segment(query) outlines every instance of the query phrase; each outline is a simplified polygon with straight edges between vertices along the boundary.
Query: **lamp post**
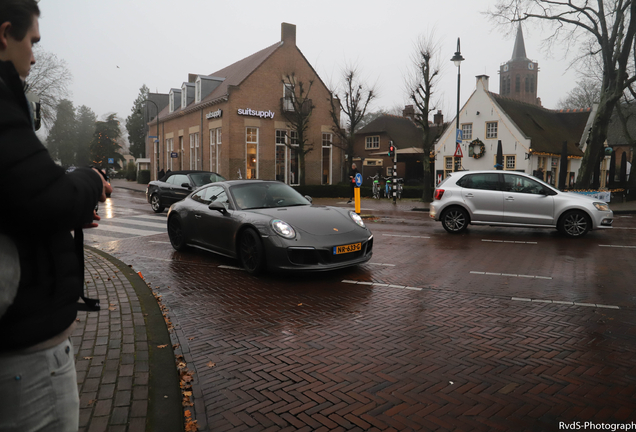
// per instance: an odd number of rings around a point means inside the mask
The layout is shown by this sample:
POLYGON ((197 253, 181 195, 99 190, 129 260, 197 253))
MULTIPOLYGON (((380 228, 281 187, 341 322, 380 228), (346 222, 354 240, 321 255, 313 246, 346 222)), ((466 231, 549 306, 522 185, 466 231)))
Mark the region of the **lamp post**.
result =
MULTIPOLYGON (((459 153, 457 150, 461 144, 457 140, 459 128, 460 101, 460 79, 461 75, 460 71, 461 67, 461 63, 464 59, 461 54, 460 45, 460 37, 457 40, 457 50, 451 60, 457 68, 457 105, 456 128, 456 150, 455 154, 459 153)), ((455 163, 453 163, 453 170, 455 170, 455 163)), ((461 157, 460 159, 460 168, 461 166, 461 157)))
MULTIPOLYGON (((147 99, 143 101, 145 102, 149 102, 155 105, 157 114, 156 117, 157 130, 157 134, 155 140, 157 143, 156 161, 157 161, 156 171, 158 174, 159 170, 159 162, 160 156, 159 158, 160 153, 159 148, 159 111, 158 106, 154 101, 147 99)), ((150 118, 150 114, 148 114, 149 116, 150 118)), ((147 105, 146 108, 147 110, 147 105)))

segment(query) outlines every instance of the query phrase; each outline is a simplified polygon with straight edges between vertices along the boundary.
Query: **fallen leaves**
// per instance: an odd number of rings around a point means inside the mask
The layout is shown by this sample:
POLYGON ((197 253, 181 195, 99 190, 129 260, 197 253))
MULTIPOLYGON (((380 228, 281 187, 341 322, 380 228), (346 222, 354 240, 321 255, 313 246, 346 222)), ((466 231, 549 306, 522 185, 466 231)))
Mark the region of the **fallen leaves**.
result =
POLYGON ((190 410, 186 410, 184 413, 185 421, 185 432, 194 432, 198 431, 198 428, 197 421, 191 419, 191 414, 190 410))
POLYGON ((169 345, 166 344, 162 344, 164 345, 158 345, 157 348, 161 348, 159 349, 165 348, 169 345))
POLYGON ((212 362, 212 361, 210 361, 206 364, 208 368, 211 368, 215 366, 217 364, 212 362))

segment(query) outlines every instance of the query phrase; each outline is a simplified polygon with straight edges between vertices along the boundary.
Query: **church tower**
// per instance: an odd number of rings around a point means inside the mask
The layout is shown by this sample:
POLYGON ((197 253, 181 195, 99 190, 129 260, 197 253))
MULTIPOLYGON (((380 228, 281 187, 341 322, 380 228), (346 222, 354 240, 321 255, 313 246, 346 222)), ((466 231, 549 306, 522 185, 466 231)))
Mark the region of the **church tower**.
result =
POLYGON ((541 106, 541 100, 537 97, 538 77, 538 63, 527 58, 521 25, 519 22, 512 58, 507 62, 500 66, 500 87, 499 94, 520 101, 541 106))

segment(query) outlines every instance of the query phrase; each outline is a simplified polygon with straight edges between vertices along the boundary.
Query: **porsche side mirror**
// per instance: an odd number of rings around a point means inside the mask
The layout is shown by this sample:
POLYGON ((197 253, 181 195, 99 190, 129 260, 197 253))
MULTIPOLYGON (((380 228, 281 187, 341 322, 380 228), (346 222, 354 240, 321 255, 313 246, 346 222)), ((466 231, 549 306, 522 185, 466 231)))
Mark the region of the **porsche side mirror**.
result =
POLYGON ((313 201, 311 197, 307 195, 303 196, 311 203, 313 203, 313 201))
POLYGON ((225 215, 229 214, 226 207, 224 203, 220 202, 213 202, 208 205, 208 209, 218 211, 224 215, 225 215))

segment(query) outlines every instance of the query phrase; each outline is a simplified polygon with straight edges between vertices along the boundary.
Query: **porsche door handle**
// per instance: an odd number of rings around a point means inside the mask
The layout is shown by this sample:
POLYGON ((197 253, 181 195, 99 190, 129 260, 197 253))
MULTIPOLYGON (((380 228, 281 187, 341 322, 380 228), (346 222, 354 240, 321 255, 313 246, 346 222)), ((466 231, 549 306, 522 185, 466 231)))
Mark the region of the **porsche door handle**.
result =
POLYGON ((199 219, 203 216, 199 215, 195 215, 196 220, 197 219, 199 219))

